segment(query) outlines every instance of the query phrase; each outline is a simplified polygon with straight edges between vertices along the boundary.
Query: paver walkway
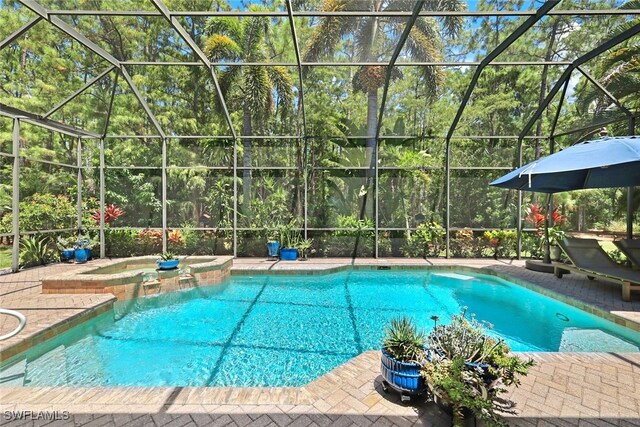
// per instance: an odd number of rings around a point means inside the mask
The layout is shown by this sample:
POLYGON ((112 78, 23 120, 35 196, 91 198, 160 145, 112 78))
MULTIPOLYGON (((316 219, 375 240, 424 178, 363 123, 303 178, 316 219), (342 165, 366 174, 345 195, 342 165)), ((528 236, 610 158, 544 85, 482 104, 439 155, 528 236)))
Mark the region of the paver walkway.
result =
MULTIPOLYGON (((302 388, 0 388, 0 424, 19 424, 32 425, 32 421, 20 422, 9 420, 29 409, 31 417, 56 415, 65 418, 68 410, 71 419, 61 419, 50 425, 239 425, 415 425, 438 426, 450 425, 450 418, 438 410, 431 402, 417 401, 409 405, 400 403, 397 394, 386 394, 381 390, 379 372, 379 353, 368 351, 302 388)), ((510 397, 517 402, 516 413, 505 418, 509 425, 608 426, 640 425, 640 354, 602 354, 533 353, 522 355, 533 357, 538 363, 519 388, 510 390, 510 397)), ((632 293, 632 302, 621 301, 619 287, 570 274, 561 280, 550 275, 523 270, 519 261, 467 260, 429 260, 432 264, 484 267, 525 280, 596 306, 601 309, 635 319, 640 311, 640 295, 632 293)), ((39 304, 61 305, 67 308, 51 310, 56 315, 64 310, 77 310, 94 303, 96 295, 80 296, 39 295, 38 278, 73 266, 52 266, 0 277, 0 306, 17 308, 31 300, 40 301, 34 310, 27 306, 25 312, 29 320, 37 319, 45 310, 39 304)), ((269 270, 299 268, 312 269, 351 264, 351 260, 322 260, 304 263, 268 263, 261 260, 238 259, 234 263, 234 269, 269 270)), ((425 260, 357 260, 355 264, 426 264, 425 260)), ((51 422, 42 419, 34 423, 43 426, 51 422)))

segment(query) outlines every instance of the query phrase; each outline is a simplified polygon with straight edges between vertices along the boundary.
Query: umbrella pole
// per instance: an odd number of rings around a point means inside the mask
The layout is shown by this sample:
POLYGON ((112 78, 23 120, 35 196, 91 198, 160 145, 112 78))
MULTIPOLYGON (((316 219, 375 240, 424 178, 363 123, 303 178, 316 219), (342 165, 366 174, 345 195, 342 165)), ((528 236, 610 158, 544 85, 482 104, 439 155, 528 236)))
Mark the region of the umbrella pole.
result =
MULTIPOLYGON (((627 225, 626 236, 629 240, 633 238, 633 197, 634 187, 627 187, 627 225)), ((635 117, 631 116, 628 122, 628 135, 635 135, 635 117)))
POLYGON ((553 212, 553 193, 548 194, 547 207, 547 211, 544 222, 545 226, 544 233, 545 237, 544 258, 544 263, 549 264, 551 263, 550 256, 550 246, 549 231, 549 227, 555 225, 551 222, 553 222, 553 217, 551 213, 553 212))
POLYGON ((633 195, 634 187, 627 187, 627 217, 626 238, 630 240, 633 238, 633 195))

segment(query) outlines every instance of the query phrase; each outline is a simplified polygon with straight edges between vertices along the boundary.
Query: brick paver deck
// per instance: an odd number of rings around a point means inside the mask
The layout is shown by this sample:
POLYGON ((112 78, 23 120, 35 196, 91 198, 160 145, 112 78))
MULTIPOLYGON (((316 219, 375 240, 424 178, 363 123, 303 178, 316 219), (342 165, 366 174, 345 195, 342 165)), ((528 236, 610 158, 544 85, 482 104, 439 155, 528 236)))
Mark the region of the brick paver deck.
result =
MULTIPOLYGON (((279 425, 414 425, 441 426, 450 425, 450 418, 424 399, 403 405, 396 394, 381 392, 378 352, 366 352, 302 388, 0 388, 0 424, 9 422, 10 417, 26 410, 34 411, 31 416, 40 416, 38 411, 64 418, 65 414, 50 411, 69 411, 71 419, 55 421, 52 425, 279 425)), ((510 425, 606 426, 615 425, 640 425, 640 354, 568 353, 531 353, 522 355, 532 357, 538 362, 519 387, 509 392, 516 404, 516 413, 505 418, 510 425)), ((573 275, 558 280, 551 275, 524 270, 520 261, 466 260, 440 260, 355 260, 356 265, 425 264, 469 266, 488 269, 515 277, 594 306, 601 310, 637 321, 640 310, 640 294, 632 294, 632 302, 621 301, 619 287, 573 275)), ((38 281, 44 275, 58 273, 60 269, 88 267, 52 266, 0 277, 0 307, 22 308, 31 324, 46 326, 47 313, 53 314, 48 324, 101 302, 93 299, 98 296, 40 295, 38 281)), ((270 263, 260 260, 236 259, 234 265, 235 270, 271 271, 301 268, 309 270, 350 265, 352 260, 321 260, 302 263, 270 263)), ((38 420, 36 424, 49 424, 47 420, 38 420)))

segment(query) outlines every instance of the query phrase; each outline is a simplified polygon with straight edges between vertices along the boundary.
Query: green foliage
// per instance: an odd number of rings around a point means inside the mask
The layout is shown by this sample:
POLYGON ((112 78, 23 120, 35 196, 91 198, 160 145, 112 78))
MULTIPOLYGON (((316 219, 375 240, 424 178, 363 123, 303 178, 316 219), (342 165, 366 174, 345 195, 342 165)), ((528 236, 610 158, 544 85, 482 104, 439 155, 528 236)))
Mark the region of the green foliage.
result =
POLYGON ((280 227, 280 233, 279 240, 283 248, 297 248, 301 240, 301 234, 298 228, 299 227, 296 221, 292 221, 280 227))
MULTIPOLYGON (((19 221, 21 230, 27 231, 46 230, 51 230, 67 228, 75 228, 77 225, 77 212, 75 204, 71 203, 68 197, 64 195, 44 194, 37 193, 20 201, 20 208, 19 221)), ((12 218, 10 211, 0 221, 0 227, 4 230, 10 229, 12 218)))
MULTIPOLYGON (((244 136, 305 134, 306 139, 274 140, 244 138, 238 145, 230 139, 168 138, 167 143, 168 164, 167 177, 167 207, 169 227, 184 224, 212 230, 185 232, 182 243, 168 242, 175 253, 229 253, 234 216, 239 222, 238 247, 241 254, 262 255, 266 230, 302 217, 306 202, 310 228, 350 227, 354 230, 316 233, 314 246, 324 256, 372 256, 374 222, 357 223, 367 192, 366 218, 373 218, 373 187, 366 188, 363 167, 369 166, 371 152, 362 136, 375 133, 378 123, 368 119, 369 96, 353 88, 376 91, 387 72, 385 67, 308 67, 304 68, 305 126, 303 130, 296 69, 240 65, 215 68, 235 129, 244 136), (252 171, 240 168, 237 178, 232 175, 235 150, 239 166, 296 167, 292 169, 252 171), (235 211, 234 180, 242 188, 235 211)), ((438 256, 442 251, 418 232, 400 236, 383 228, 412 229, 428 219, 443 218, 447 197, 443 140, 432 137, 446 135, 475 69, 471 67, 402 67, 393 71, 379 134, 414 137, 379 140, 378 205, 380 254, 438 256)), ((484 68, 451 142, 450 221, 452 228, 514 228, 518 219, 517 192, 488 188, 488 183, 519 163, 515 140, 470 138, 474 135, 517 135, 562 72, 563 67, 502 67, 484 68)), ((101 59, 43 22, 2 50, 3 65, 1 103, 42 115, 104 70, 101 59)), ((20 222, 22 230, 76 228, 77 171, 54 163, 77 164, 77 139, 23 123, 21 127, 20 222)), ((128 71, 167 135, 230 135, 209 70, 202 67, 129 66, 128 71)), ((162 227, 162 141, 158 138, 105 139, 106 172, 106 201, 126 210, 117 226, 162 227)), ((212 61, 249 62, 296 62, 288 21, 261 16, 239 19, 228 17, 187 19, 182 24, 212 61)), ((326 16, 297 18, 297 29, 305 60, 386 62, 406 22, 401 20, 326 16)), ((420 17, 409 35, 401 60, 439 61, 454 56, 479 61, 519 25, 518 20, 481 16, 465 27, 461 18, 420 17)), ((500 55, 503 61, 552 61, 575 57, 635 24, 638 19, 625 15, 576 20, 553 15, 535 25, 500 55)), ((193 60, 177 38, 167 36, 165 21, 146 17, 107 19, 85 16, 74 18, 74 26, 118 58, 144 61, 193 60)), ((158 134, 127 82, 119 78, 108 130, 105 119, 116 72, 111 72, 50 118, 102 134, 158 134)), ((567 230, 624 229, 625 189, 599 189, 556 195, 557 206, 568 219, 567 230)), ((637 109, 639 43, 632 37, 584 66, 631 110, 637 109)), ((617 108, 589 82, 583 78, 562 106, 558 131, 617 117, 617 108)), ((100 179, 98 142, 89 139, 82 141, 83 227, 96 226, 88 215, 96 211, 100 179)), ((107 231, 107 254, 118 257, 159 252, 158 237, 128 230, 107 231)), ((508 238, 495 246, 467 232, 452 231, 451 249, 454 256, 513 256, 515 247, 508 238)), ((12 157, 0 155, 0 233, 11 233, 12 157)), ((14 1, 0 9, 0 23, 9 35, 33 15, 14 1)), ((634 9, 634 2, 571 0, 564 5, 569 9, 622 7, 634 9)), ((477 10, 520 10, 529 6, 521 0, 479 0, 477 10)), ((526 162, 548 153, 546 140, 523 140, 522 155, 526 162)), ((328 10, 363 10, 361 0, 327 0, 313 5, 328 10)), ((11 121, 0 117, 0 152, 11 153, 11 121)), ((555 113, 555 100, 530 134, 547 135, 555 113)), ((463 1, 426 1, 425 10, 463 10, 463 1)), ((409 10, 414 4, 366 1, 369 10, 409 10)), ((524 247, 534 256, 541 256, 541 245, 525 234, 524 247)), ((581 134, 556 139, 556 149, 568 146, 581 134)), ((627 123, 608 125, 611 134, 627 133, 627 123)), ((264 2, 246 7, 255 11, 273 10, 273 4, 264 2)), ((234 6, 224 0, 213 5, 218 10, 231 10, 234 6)), ((640 191, 635 191, 634 206, 640 206, 640 191)), ((107 0, 104 8, 116 8, 107 0)))
POLYGON ((439 256, 443 248, 446 231, 439 223, 433 221, 429 223, 422 223, 418 226, 417 230, 409 234, 404 250, 404 255, 414 257, 418 256, 425 257, 435 257, 439 256))
POLYGON ((471 229, 463 229, 459 230, 452 230, 451 235, 450 248, 451 252, 454 257, 469 258, 475 257, 478 258, 483 256, 484 245, 481 239, 475 236, 471 229))
POLYGON ((488 230, 483 235, 487 245, 493 252, 494 259, 497 259, 501 257, 511 257, 515 252, 515 246, 517 242, 517 236, 515 231, 507 230, 488 230))
POLYGON ((159 259, 163 261, 170 261, 178 258, 171 252, 167 252, 169 251, 165 252, 164 252, 159 255, 159 259))
POLYGON ((466 311, 453 316, 449 325, 436 325, 427 338, 430 356, 424 365, 421 372, 432 392, 449 404, 453 412, 453 426, 463 426, 465 412, 469 412, 489 425, 507 426, 498 413, 509 411, 514 403, 499 397, 507 391, 504 386, 519 385, 521 376, 526 375, 534 363, 532 359, 524 361, 516 356, 510 355, 510 348, 502 341, 488 336, 480 323, 472 316, 471 320, 466 318, 466 311))
POLYGON ((105 232, 105 254, 109 257, 130 257, 136 255, 148 255, 153 254, 148 249, 141 247, 137 238, 138 234, 138 230, 115 230, 107 229, 105 232))
POLYGON ((308 251, 312 249, 313 244, 313 240, 309 239, 304 239, 299 242, 297 246, 300 252, 300 258, 304 259, 305 258, 307 257, 308 251))
POLYGON ((425 336, 424 331, 418 330, 413 320, 407 317, 392 318, 389 324, 385 329, 383 340, 383 349, 394 359, 404 362, 422 362, 425 355, 424 344, 425 346, 425 336))
POLYGON ((323 234, 319 239, 318 248, 323 256, 339 256, 343 257, 358 256, 365 256, 369 257, 373 255, 374 239, 375 233, 373 229, 374 225, 372 220, 368 218, 361 220, 355 216, 347 215, 340 215, 337 220, 338 227, 343 229, 335 231, 330 234, 323 234))
POLYGON ((24 236, 20 242, 20 265, 22 268, 44 265, 57 259, 56 252, 51 246, 49 237, 42 235, 35 235, 31 236, 24 236))
POLYGON ((625 266, 627 265, 628 260, 626 256, 623 252, 618 249, 614 249, 607 252, 608 256, 616 263, 620 265, 625 266))

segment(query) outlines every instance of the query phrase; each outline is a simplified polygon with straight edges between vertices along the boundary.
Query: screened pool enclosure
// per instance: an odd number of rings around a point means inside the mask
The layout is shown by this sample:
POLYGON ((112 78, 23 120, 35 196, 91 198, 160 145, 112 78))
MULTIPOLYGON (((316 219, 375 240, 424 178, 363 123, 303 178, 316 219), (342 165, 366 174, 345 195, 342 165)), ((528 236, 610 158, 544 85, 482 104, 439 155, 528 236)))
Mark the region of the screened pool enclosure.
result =
MULTIPOLYGON (((607 131, 612 135, 634 134, 637 109, 640 11, 617 1, 481 1, 249 0, 244 1, 152 0, 12 0, 0 2, 0 53, 2 57, 0 107, 0 242, 8 260, 3 267, 18 268, 22 240, 27 236, 75 236, 79 232, 96 240, 100 257, 152 254, 167 250, 183 254, 229 254, 237 256, 266 256, 265 241, 285 227, 311 241, 310 256, 376 257, 409 256, 492 256, 497 231, 512 232, 512 243, 499 256, 531 256, 527 238, 536 226, 526 221, 528 207, 548 203, 543 195, 490 188, 488 183, 524 163, 607 131)), ((625 230, 625 205, 637 206, 632 189, 608 189, 557 196, 555 203, 568 231, 625 230)))

